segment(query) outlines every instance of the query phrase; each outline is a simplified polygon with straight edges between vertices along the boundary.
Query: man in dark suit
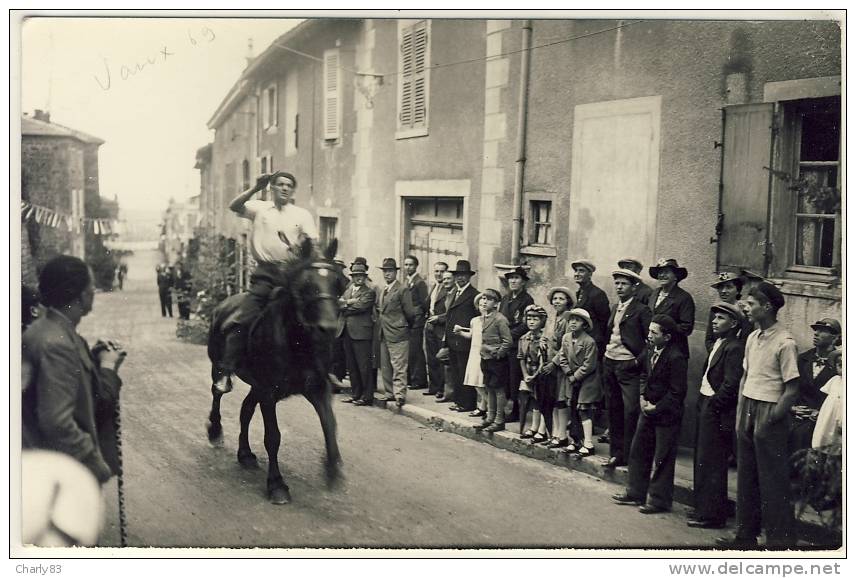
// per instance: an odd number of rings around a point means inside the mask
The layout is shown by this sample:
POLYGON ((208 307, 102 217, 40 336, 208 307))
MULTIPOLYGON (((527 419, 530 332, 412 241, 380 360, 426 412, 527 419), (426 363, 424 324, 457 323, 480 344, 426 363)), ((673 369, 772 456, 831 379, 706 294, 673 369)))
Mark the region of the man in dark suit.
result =
POLYGON ((728 461, 736 419, 737 395, 743 372, 744 343, 738 335, 746 319, 738 305, 722 301, 711 307, 712 316, 711 327, 715 339, 705 364, 697 404, 696 440, 694 462, 694 495, 695 509, 689 516, 688 522, 689 527, 708 528, 723 528, 730 511, 727 492, 728 461))
POLYGON ((794 418, 791 425, 788 450, 791 455, 797 450, 811 447, 811 439, 818 412, 826 397, 825 393, 820 390, 832 376, 836 375, 835 370, 827 363, 829 354, 834 351, 841 334, 840 322, 832 318, 824 318, 810 326, 814 330, 813 343, 815 347, 798 355, 798 367, 800 375, 800 383, 799 396, 791 411, 794 418))
POLYGON ((453 332, 456 326, 469 328, 472 319, 480 314, 473 302, 479 291, 470 284, 471 278, 475 274, 467 260, 459 260, 452 272, 456 284, 454 298, 447 308, 444 334, 445 338, 445 343, 449 350, 451 375, 453 382, 455 404, 451 406, 452 411, 467 412, 473 411, 476 406, 476 388, 464 386, 463 381, 470 348, 470 340, 453 332))
POLYGON ((676 259, 660 259, 656 266, 649 267, 649 275, 658 280, 659 285, 650 298, 649 305, 655 315, 666 315, 673 319, 677 325, 677 334, 673 338, 672 344, 677 346, 684 355, 689 359, 688 337, 694 329, 695 315, 695 305, 692 296, 677 284, 688 276, 687 268, 679 267, 676 259))
MULTIPOLYGON (((625 269, 630 270, 641 276, 643 268, 642 262, 634 258, 628 257, 619 260, 617 264, 619 269, 625 269)), ((649 303, 650 297, 653 292, 650 286, 649 286, 643 282, 639 282, 636 291, 635 299, 646 305, 649 303)))
POLYGON ((373 333, 372 310, 375 303, 376 293, 366 286, 367 269, 365 265, 357 263, 350 266, 351 283, 339 300, 340 311, 336 336, 342 340, 351 386, 351 397, 344 400, 358 406, 372 405, 375 385, 371 380, 370 359, 373 333))
POLYGON ((677 325, 669 316, 655 315, 651 320, 648 338, 650 345, 643 360, 638 403, 641 411, 630 451, 628 484, 624 493, 613 496, 614 502, 624 505, 638 504, 640 513, 649 514, 664 512, 671 509, 674 489, 674 474, 684 401, 687 390, 687 359, 676 345, 671 343, 671 338, 679 332, 677 325))
POLYGON ((519 361, 517 357, 519 338, 528 331, 524 314, 526 307, 534 303, 534 299, 526 290, 526 284, 529 280, 527 269, 520 265, 504 274, 508 284, 508 292, 503 296, 499 305, 499 312, 505 317, 508 322, 512 338, 512 344, 507 356, 508 374, 505 396, 513 402, 512 412, 504 421, 509 422, 516 422, 519 418, 519 406, 518 393, 522 375, 519 361))
POLYGON ((424 332, 424 347, 427 363, 429 388, 423 395, 442 395, 444 384, 444 368, 442 364, 436 357, 442 346, 445 320, 445 299, 448 291, 443 282, 443 275, 448 269, 448 264, 439 260, 433 267, 433 273, 434 281, 423 306, 427 316, 424 332))
POLYGON ((610 307, 608 299, 604 291, 592 283, 591 278, 596 269, 594 263, 589 260, 581 259, 571 263, 574 280, 579 286, 576 296, 576 307, 584 309, 589 312, 592 322, 591 336, 598 346, 599 357, 602 357, 606 349, 607 335, 607 322, 610 316, 610 307))
POLYGON ((192 283, 192 277, 189 271, 185 269, 183 264, 180 260, 176 265, 173 278, 174 288, 178 305, 180 319, 188 320, 190 315, 192 283))
POLYGON ((23 384, 22 413, 24 447, 57 451, 68 455, 84 465, 103 484, 118 471, 118 446, 116 434, 115 411, 121 383, 118 372, 126 353, 112 342, 103 345, 100 341, 92 351, 76 330, 79 321, 93 309, 94 283, 88 266, 76 257, 61 255, 47 262, 39 275, 39 288, 47 313, 33 322, 23 335, 22 373, 29 376, 23 384))
POLYGON ((419 264, 417 257, 409 254, 404 260, 403 266, 405 277, 404 281, 411 293, 411 300, 416 311, 410 335, 409 348, 408 374, 410 389, 427 389, 426 361, 423 343, 427 309, 424 307, 428 297, 428 286, 417 271, 419 264))
POLYGON ((638 400, 639 396, 642 360, 645 354, 651 314, 650 309, 635 299, 635 291, 642 278, 632 271, 620 269, 612 272, 615 287, 619 300, 612 308, 607 324, 607 342, 602 363, 603 386, 607 403, 610 437, 610 456, 603 464, 608 470, 626 464, 640 411, 638 400))
POLYGON ((171 291, 173 284, 173 279, 168 269, 165 265, 160 264, 156 266, 157 278, 157 283, 161 309, 162 317, 173 317, 172 300, 171 291))
POLYGON ((394 401, 398 407, 403 406, 406 400, 410 330, 417 311, 412 304, 410 291, 406 286, 396 279, 398 268, 394 258, 385 258, 381 267, 386 285, 382 288, 378 287, 375 309, 377 321, 377 332, 379 342, 380 366, 386 396, 385 401, 394 401))
POLYGON ((446 321, 447 313, 457 295, 457 289, 453 273, 447 270, 443 273, 442 278, 443 287, 446 292, 442 308, 443 312, 437 315, 436 326, 441 336, 440 350, 438 352, 437 357, 441 362, 443 370, 443 389, 435 395, 437 403, 453 403, 455 394, 453 372, 451 366, 451 358, 449 350, 445 340, 446 321))

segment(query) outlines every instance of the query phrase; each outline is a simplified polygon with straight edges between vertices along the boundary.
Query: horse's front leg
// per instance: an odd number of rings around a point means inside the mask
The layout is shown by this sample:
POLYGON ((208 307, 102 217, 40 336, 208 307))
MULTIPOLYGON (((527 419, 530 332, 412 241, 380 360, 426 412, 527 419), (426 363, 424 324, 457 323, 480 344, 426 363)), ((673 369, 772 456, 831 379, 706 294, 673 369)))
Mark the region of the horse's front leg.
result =
POLYGON ((289 489, 283 479, 278 466, 278 454, 281 438, 276 415, 276 401, 274 396, 268 395, 263 399, 259 401, 264 421, 264 442, 268 455, 269 461, 267 483, 268 497, 270 502, 277 505, 291 503, 291 498, 289 489))
POLYGON ((211 390, 212 394, 212 404, 207 425, 207 431, 209 442, 213 443, 222 439, 223 430, 222 429, 220 409, 220 402, 222 395, 212 384, 211 390))
POLYGON ((254 389, 251 388, 249 392, 242 402, 240 413, 240 430, 238 442, 238 447, 237 458, 240 465, 246 468, 258 468, 258 462, 257 457, 251 450, 249 442, 249 428, 256 406, 259 402, 254 389))
POLYGON ((328 381, 315 375, 307 376, 305 396, 313 406, 318 414, 325 440, 326 454, 325 471, 328 487, 334 487, 342 478, 341 466, 343 462, 338 445, 336 431, 336 421, 331 402, 331 388, 328 381))

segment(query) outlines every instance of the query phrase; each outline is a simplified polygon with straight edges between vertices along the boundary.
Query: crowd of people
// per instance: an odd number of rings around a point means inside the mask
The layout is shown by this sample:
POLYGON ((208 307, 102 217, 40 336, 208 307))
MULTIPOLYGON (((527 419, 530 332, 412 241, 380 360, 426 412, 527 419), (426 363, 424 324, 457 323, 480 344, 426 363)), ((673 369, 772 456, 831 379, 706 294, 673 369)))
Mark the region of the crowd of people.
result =
POLYGON ((173 317, 173 296, 177 302, 179 318, 186 320, 190 318, 192 297, 192 277, 190 273, 184 266, 183 262, 179 261, 173 266, 162 264, 156 265, 156 277, 162 317, 173 317))
POLYGON ((611 304, 605 292, 591 281, 597 265, 583 258, 571 264, 576 290, 557 285, 547 292, 551 314, 528 293, 529 271, 524 265, 507 269, 503 294, 494 288, 478 289, 471 282, 475 273, 467 260, 458 260, 453 270, 446 262, 434 262, 430 286, 421 276, 417 257, 406 256, 401 278, 395 258, 385 258, 379 268, 383 279, 373 286, 366 260, 358 256, 346 271, 351 280, 341 295, 337 350, 344 352, 352 393, 342 401, 360 406, 372 405, 377 383, 383 400, 403 406, 414 389, 478 420, 473 427, 489 433, 505 430, 507 422, 519 422, 519 437, 585 459, 597 454, 593 426, 604 409, 608 428, 600 440, 609 442, 608 455, 602 457, 603 468, 629 467, 627 488, 612 498, 616 504, 637 506, 642 514, 662 513, 672 508, 676 459, 688 388, 697 388, 694 476, 695 507, 688 515, 687 525, 697 528, 723 528, 735 509, 727 493, 729 463, 736 459, 738 486, 736 536, 718 540, 721 547, 751 549, 764 529, 767 549, 789 548, 794 545, 790 458, 797 450, 841 442, 841 326, 835 319, 825 318, 812 325, 815 348, 798 355, 796 342, 777 319, 786 299, 777 286, 748 271, 719 273, 710 282, 720 299, 708 310, 703 371, 696 383, 688 382, 689 341, 696 319, 695 299, 679 285, 689 274, 675 259, 662 259, 647 270, 657 287, 649 287, 642 278, 643 264, 634 258, 621 258, 611 272, 617 301, 611 304))

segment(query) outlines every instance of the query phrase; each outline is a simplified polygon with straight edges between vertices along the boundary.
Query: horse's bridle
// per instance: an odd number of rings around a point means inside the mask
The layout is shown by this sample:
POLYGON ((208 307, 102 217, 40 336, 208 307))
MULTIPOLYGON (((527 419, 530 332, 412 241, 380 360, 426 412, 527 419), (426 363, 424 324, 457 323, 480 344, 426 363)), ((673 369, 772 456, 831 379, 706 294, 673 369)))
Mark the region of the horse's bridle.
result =
MULTIPOLYGON (((334 265, 323 261, 315 261, 310 264, 309 268, 314 269, 318 271, 319 276, 324 277, 335 273, 336 269, 334 265)), ((332 294, 325 291, 320 291, 307 300, 307 304, 314 304, 323 301, 330 301, 338 303, 338 298, 332 294)), ((297 313, 301 321, 304 321, 302 308, 297 311, 297 313)))

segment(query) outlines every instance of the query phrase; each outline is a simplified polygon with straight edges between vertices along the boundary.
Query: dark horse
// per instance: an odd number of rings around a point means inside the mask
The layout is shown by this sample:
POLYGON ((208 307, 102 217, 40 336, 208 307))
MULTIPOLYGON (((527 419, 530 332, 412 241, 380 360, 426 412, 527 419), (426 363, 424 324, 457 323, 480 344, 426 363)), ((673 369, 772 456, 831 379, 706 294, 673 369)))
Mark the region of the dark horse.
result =
MULTIPOLYGON (((289 490, 280 473, 277 457, 281 438, 275 409, 278 401, 294 394, 303 394, 315 409, 320 419, 326 446, 326 477, 331 485, 339 479, 341 460, 336 437, 336 423, 331 404, 331 386, 328 379, 327 357, 338 312, 334 285, 336 277, 332 257, 336 251, 337 242, 333 239, 322 257, 316 254, 311 241, 307 239, 298 247, 298 259, 283 266, 260 317, 251 325, 247 338, 247 352, 236 374, 252 387, 241 405, 238 462, 246 468, 258 467, 258 462, 249 445, 248 430, 256 405, 260 406, 264 422, 264 443, 269 459, 267 486, 269 500, 276 505, 291 502, 289 490)), ((212 379, 215 383, 220 377, 220 361, 225 343, 223 327, 234 316, 246 294, 237 294, 226 299, 215 309, 209 334, 208 352, 212 365, 212 379)), ((222 437, 220 406, 221 393, 212 386, 212 404, 208 426, 208 440, 215 441, 222 437)))

